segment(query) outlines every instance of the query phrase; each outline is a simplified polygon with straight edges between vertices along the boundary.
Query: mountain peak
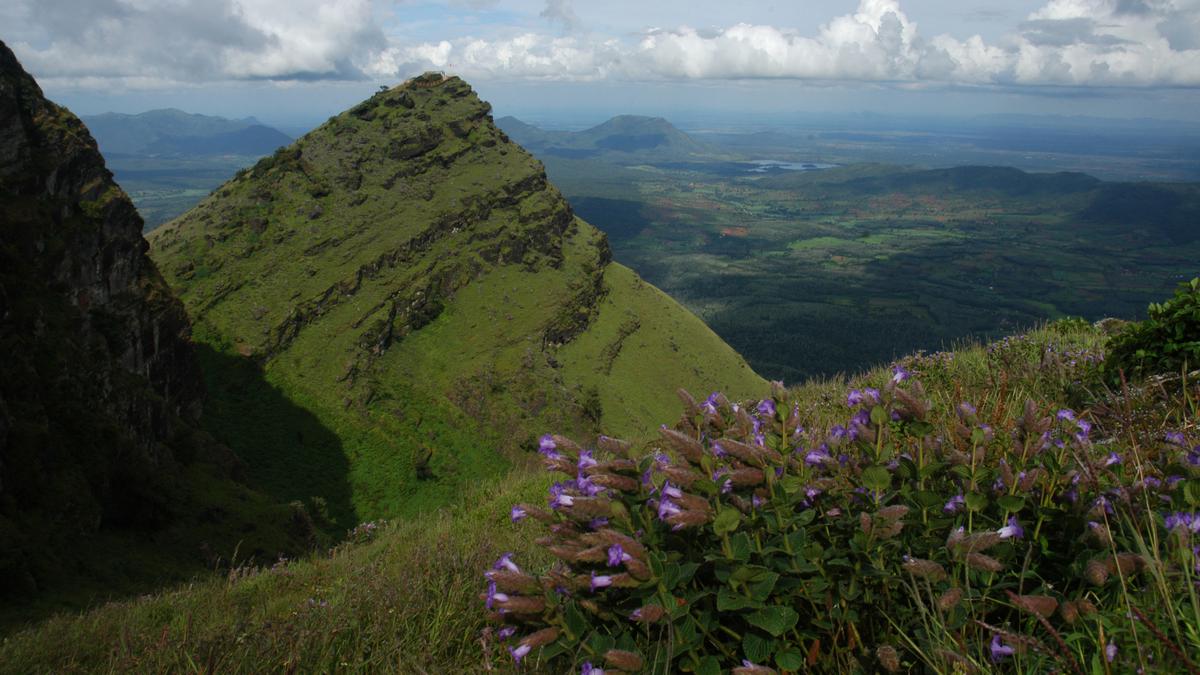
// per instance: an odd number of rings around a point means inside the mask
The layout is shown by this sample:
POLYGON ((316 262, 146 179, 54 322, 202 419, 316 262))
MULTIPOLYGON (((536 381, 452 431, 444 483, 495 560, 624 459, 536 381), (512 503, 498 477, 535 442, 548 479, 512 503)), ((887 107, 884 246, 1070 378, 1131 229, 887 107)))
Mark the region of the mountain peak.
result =
POLYGON ((613 261, 605 236, 577 217, 537 161, 494 126, 488 105, 461 78, 428 74, 372 95, 226 183, 190 212, 150 234, 152 252, 210 345, 260 364, 273 384, 338 432, 345 447, 317 448, 282 439, 277 450, 226 438, 264 479, 287 474, 276 495, 289 500, 327 495, 332 511, 359 519, 391 516, 443 503, 467 481, 479 480, 522 458, 548 428, 593 432, 603 419, 615 433, 648 433, 657 417, 674 414, 676 387, 756 394, 764 383, 702 321, 613 261), (350 459, 349 493, 330 497, 329 452, 350 459))

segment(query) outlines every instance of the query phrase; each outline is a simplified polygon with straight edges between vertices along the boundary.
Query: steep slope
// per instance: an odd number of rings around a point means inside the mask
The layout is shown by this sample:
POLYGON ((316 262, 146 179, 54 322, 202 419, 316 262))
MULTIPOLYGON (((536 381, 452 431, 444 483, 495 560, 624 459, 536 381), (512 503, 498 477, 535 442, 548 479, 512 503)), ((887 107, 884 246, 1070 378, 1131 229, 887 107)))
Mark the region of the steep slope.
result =
MULTIPOLYGON (((193 559, 201 537, 221 548, 212 531, 190 530, 188 537, 173 529, 200 517, 192 509, 215 506, 215 492, 262 505, 223 477, 237 468, 237 459, 195 429, 204 391, 185 313, 146 254, 141 219, 106 167, 89 132, 72 113, 46 100, 6 46, 0 42, 0 348, 5 356, 0 362, 0 598, 27 597, 82 574, 108 588, 105 566, 124 579, 150 572, 132 561, 148 540, 124 541, 132 533, 155 533, 158 559, 147 565, 157 574, 166 574, 173 543, 183 537, 193 559)), ((219 512, 207 513, 209 524, 227 521, 219 512)))
POLYGON ((612 261, 604 235, 577 218, 536 161, 493 126, 489 109, 462 80, 429 75, 371 97, 226 184, 192 211, 150 235, 153 256, 190 311, 199 340, 262 368, 269 383, 335 433, 336 441, 299 434, 245 392, 228 388, 221 373, 209 373, 214 400, 205 424, 248 461, 251 476, 279 497, 301 500, 320 495, 341 522, 414 511, 453 500, 463 485, 498 473, 537 448, 537 436, 551 429, 636 434, 648 432, 653 421, 674 415, 671 393, 680 385, 698 391, 720 388, 739 396, 761 393, 765 385, 734 352, 692 315, 612 261))

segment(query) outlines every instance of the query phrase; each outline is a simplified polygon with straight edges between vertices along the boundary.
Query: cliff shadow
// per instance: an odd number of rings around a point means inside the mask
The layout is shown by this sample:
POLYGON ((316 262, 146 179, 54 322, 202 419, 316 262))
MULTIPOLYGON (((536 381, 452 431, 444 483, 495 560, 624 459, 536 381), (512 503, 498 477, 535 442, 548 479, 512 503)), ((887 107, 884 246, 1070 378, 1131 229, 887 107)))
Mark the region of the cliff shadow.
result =
POLYGON ((221 352, 208 345, 197 343, 197 355, 204 373, 208 394, 201 423, 204 429, 231 449, 246 465, 246 481, 251 487, 280 502, 301 501, 312 515, 317 526, 338 537, 359 522, 351 499, 350 468, 341 439, 311 412, 294 402, 279 388, 268 381, 261 366, 250 359, 221 352))

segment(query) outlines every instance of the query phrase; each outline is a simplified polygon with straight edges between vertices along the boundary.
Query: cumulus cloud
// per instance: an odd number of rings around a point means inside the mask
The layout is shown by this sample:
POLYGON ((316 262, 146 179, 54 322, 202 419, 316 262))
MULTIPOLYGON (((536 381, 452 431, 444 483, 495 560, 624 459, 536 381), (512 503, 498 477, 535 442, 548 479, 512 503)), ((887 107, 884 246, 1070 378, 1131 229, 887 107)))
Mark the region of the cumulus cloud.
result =
POLYGON ((259 79, 303 80, 359 78, 371 52, 386 48, 386 37, 374 23, 370 0, 87 0, 17 0, 24 26, 23 37, 12 45, 27 67, 41 78, 73 81, 84 84, 115 80, 124 84, 153 86, 159 83, 259 79))
MULTIPOLYGON (((513 35, 511 27, 481 25, 482 36, 418 41, 385 38, 375 16, 398 6, 393 18, 403 21, 405 0, 10 0, 0 12, 6 23, 19 27, 14 50, 39 77, 59 78, 94 85, 115 80, 147 86, 169 82, 260 79, 296 80, 404 77, 428 69, 446 70, 477 79, 628 80, 636 81, 776 78, 813 80, 1019 86, 1200 86, 1200 0, 1050 0, 1014 24, 1006 37, 986 40, 980 36, 924 35, 899 0, 860 0, 856 10, 814 27, 791 28, 743 23, 714 29, 682 26, 610 38, 585 32, 571 0, 526 0, 524 31, 513 35), (545 29, 536 29, 539 10, 545 29)), ((499 0, 442 0, 460 10, 496 8, 499 0)))
POLYGON ((438 43, 436 61, 422 58, 429 45, 396 46, 374 64, 374 71, 383 74, 430 66, 479 77, 582 79, 613 77, 628 79, 732 79, 769 78, 1019 85, 1103 86, 1200 86, 1200 0, 1052 0, 1029 16, 1007 37, 990 43, 978 35, 962 38, 949 35, 923 36, 897 0, 861 0, 856 12, 834 18, 811 33, 765 25, 740 24, 717 30, 699 30, 688 27, 648 31, 633 41, 596 41, 570 37, 556 38, 533 34, 496 40, 467 40, 438 43))

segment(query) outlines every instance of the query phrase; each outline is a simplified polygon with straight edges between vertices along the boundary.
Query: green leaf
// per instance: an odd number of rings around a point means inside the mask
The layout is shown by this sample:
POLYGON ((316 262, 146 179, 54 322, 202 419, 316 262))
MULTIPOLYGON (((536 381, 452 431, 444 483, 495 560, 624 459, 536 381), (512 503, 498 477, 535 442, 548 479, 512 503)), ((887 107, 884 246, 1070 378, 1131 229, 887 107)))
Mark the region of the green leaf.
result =
POLYGON ((779 606, 772 606, 758 610, 747 617, 747 621, 752 625, 761 628, 777 638, 795 626, 799 618, 799 614, 789 607, 779 606))
POLYGON ((721 535, 731 533, 736 530, 741 520, 741 516, 740 512, 733 508, 724 508, 713 522, 713 530, 717 535, 721 535))
POLYGON ((1006 495, 997 499, 997 503, 1008 512, 1016 513, 1022 510, 1025 504, 1025 500, 1023 497, 1012 495, 1006 495))
POLYGON ((793 649, 778 652, 775 656, 775 663, 781 669, 789 671, 799 671, 803 669, 805 665, 805 656, 800 652, 793 649))
POLYGON ((580 639, 588 627, 587 621, 574 602, 569 602, 566 606, 564 613, 566 626, 567 630, 574 636, 576 640, 580 639))
POLYGON ((988 499, 986 495, 979 493, 968 493, 965 497, 966 504, 968 509, 973 512, 977 512, 983 510, 988 505, 988 499))
POLYGON ((743 637, 743 657, 755 663, 761 663, 769 659, 774 649, 774 641, 765 638, 751 631, 747 631, 743 637))
POLYGON ((748 608, 757 608, 762 606, 762 604, 735 592, 728 588, 721 588, 718 593, 717 598, 717 610, 720 612, 733 611, 748 608))
POLYGON ((731 580, 742 583, 755 583, 760 582, 768 578, 774 574, 770 569, 761 566, 745 565, 736 569, 731 576, 731 580))
POLYGON ((871 423, 878 427, 885 425, 889 420, 889 415, 887 410, 881 405, 876 405, 871 410, 870 417, 871 423))
POLYGON ((880 491, 886 490, 891 486, 892 476, 886 467, 878 466, 874 466, 868 468, 863 471, 862 478, 863 485, 873 490, 880 491))
POLYGON ((696 675, 721 675, 721 670, 720 663, 717 657, 711 655, 703 658, 695 670, 696 675))
POLYGON ((738 533, 730 538, 730 546, 733 559, 737 561, 746 561, 750 558, 751 545, 749 536, 745 533, 738 533))

